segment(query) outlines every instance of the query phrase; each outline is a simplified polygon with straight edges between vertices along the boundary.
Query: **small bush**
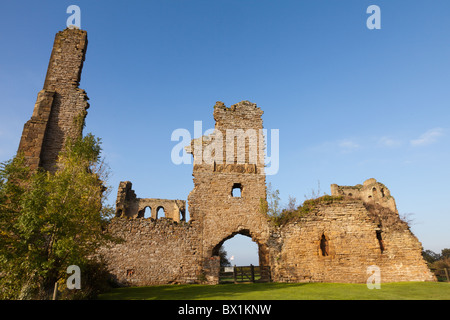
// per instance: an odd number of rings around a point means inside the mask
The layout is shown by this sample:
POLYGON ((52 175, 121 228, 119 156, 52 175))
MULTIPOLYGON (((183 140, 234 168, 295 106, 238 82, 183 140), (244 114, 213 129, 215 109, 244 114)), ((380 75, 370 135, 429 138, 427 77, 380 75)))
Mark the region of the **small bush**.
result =
POLYGON ((96 298, 98 294, 106 292, 115 287, 111 274, 108 272, 106 263, 102 261, 89 260, 84 266, 80 266, 81 272, 81 289, 76 289, 68 290, 66 283, 67 279, 70 275, 65 278, 60 279, 58 282, 58 291, 57 300, 83 300, 96 298))

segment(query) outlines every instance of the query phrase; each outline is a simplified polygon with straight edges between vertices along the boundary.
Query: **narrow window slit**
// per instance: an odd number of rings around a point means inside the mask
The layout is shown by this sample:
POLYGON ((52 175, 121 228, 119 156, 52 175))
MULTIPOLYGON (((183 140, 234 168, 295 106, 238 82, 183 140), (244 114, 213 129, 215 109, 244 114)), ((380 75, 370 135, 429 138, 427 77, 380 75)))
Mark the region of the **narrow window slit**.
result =
POLYGON ((320 242, 320 247, 321 255, 324 256, 328 256, 329 254, 329 246, 328 241, 323 233, 320 242))
POLYGON ((383 232, 380 230, 376 230, 376 235, 379 245, 381 252, 382 254, 385 250, 385 248, 381 233, 383 232))

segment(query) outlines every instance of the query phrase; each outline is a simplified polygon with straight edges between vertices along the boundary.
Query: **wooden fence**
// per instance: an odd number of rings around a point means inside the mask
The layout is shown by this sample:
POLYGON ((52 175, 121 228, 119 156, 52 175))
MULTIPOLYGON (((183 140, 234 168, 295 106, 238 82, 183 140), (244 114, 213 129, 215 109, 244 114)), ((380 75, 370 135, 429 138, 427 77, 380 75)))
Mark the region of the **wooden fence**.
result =
POLYGON ((270 267, 266 266, 255 266, 251 265, 249 266, 243 266, 221 267, 220 270, 220 283, 238 283, 249 282, 253 283, 258 282, 271 282, 270 267))
POLYGON ((444 268, 442 269, 430 269, 436 276, 438 280, 439 281, 443 281, 450 282, 450 271, 448 268, 444 268))

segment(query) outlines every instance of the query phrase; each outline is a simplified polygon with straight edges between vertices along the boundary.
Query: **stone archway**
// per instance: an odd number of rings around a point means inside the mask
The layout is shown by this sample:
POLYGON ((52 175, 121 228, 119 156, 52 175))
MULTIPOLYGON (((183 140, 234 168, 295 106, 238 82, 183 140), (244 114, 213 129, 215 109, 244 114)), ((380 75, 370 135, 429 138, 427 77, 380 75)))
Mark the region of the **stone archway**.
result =
MULTIPOLYGON (((221 269, 219 251, 223 244, 237 235, 242 235, 248 237, 257 245, 259 265, 257 267, 253 266, 250 268, 257 268, 258 272, 261 277, 260 281, 270 281, 270 272, 268 246, 256 233, 253 233, 248 229, 241 228, 237 231, 231 232, 226 236, 222 237, 220 241, 217 241, 215 245, 211 243, 206 253, 206 258, 203 265, 203 270, 209 283, 216 284, 220 283, 220 275, 221 269)), ((237 267, 233 267, 239 269, 246 268, 242 266, 237 267)))
POLYGON ((247 229, 242 229, 244 230, 237 231, 232 233, 228 236, 224 238, 212 248, 211 253, 211 257, 217 256, 219 255, 219 251, 220 249, 226 241, 231 239, 237 235, 242 235, 248 237, 257 245, 258 249, 258 257, 259 265, 262 266, 268 266, 268 254, 267 245, 258 239, 254 236, 253 237, 251 232, 247 229))

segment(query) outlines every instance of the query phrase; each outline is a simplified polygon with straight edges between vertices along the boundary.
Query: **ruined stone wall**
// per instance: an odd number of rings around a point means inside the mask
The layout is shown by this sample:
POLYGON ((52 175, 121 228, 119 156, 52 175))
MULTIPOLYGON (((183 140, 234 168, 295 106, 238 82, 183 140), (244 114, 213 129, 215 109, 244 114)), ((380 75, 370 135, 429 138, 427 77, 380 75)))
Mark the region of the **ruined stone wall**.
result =
POLYGON ((250 219, 239 212, 221 223, 217 220, 205 217, 206 222, 197 220, 177 223, 170 219, 113 218, 108 231, 115 236, 122 238, 124 242, 100 251, 106 259, 112 273, 121 285, 131 285, 135 286, 177 283, 218 283, 219 261, 216 253, 224 241, 238 233, 249 236, 259 244, 261 265, 271 266, 272 280, 278 282, 324 282, 365 283, 370 275, 366 268, 374 265, 380 268, 382 282, 414 281, 435 281, 435 277, 428 268, 421 254, 422 246, 409 229, 407 224, 400 220, 397 213, 382 206, 364 204, 361 200, 335 198, 327 202, 321 202, 310 212, 281 226, 276 227, 267 220, 250 219), (206 224, 210 229, 203 228, 206 224))
POLYGON ((370 275, 366 273, 368 267, 374 265, 380 268, 382 282, 405 281, 435 281, 434 276, 429 270, 421 254, 422 250, 421 244, 411 232, 405 223, 399 221, 398 214, 392 211, 390 219, 384 219, 385 223, 380 225, 375 213, 370 214, 361 200, 343 200, 319 205, 313 212, 297 220, 278 228, 272 235, 270 243, 270 256, 274 281, 287 282, 301 282, 305 281, 324 282, 365 283, 370 275))
POLYGON ((157 219, 164 215, 165 218, 169 218, 176 222, 185 221, 185 217, 186 205, 184 200, 174 200, 150 198, 138 198, 135 192, 132 188, 132 183, 129 181, 124 181, 119 183, 116 205, 116 217, 140 218, 144 217, 146 208, 150 208, 151 212, 151 218, 157 219))
POLYGON ((169 219, 161 219, 157 220, 141 218, 135 219, 117 217, 112 219, 108 232, 124 241, 111 247, 102 248, 99 253, 104 257, 110 271, 120 285, 129 286, 138 286, 180 283, 198 283, 206 280, 209 275, 202 272, 200 265, 200 256, 198 230, 194 224, 188 223, 176 223, 169 219))
POLYGON ((391 195, 390 191, 385 185, 381 183, 376 181, 377 180, 373 178, 366 180, 363 184, 359 184, 355 186, 340 186, 336 184, 331 184, 331 196, 344 196, 348 198, 359 199, 366 203, 376 203, 391 210, 391 211, 398 212, 396 206, 395 199, 391 195))
POLYGON ((38 94, 32 117, 24 126, 18 151, 24 155, 27 165, 34 170, 40 166, 41 161, 41 157, 44 140, 46 134, 47 126, 49 120, 55 92, 47 90, 41 90, 38 94))
POLYGON ((239 233, 248 236, 258 244, 260 265, 271 267, 273 281, 286 282, 337 282, 364 283, 368 280, 367 268, 374 265, 381 269, 381 282, 404 281, 431 281, 435 280, 422 257, 422 245, 399 217, 394 200, 386 186, 373 179, 366 180, 363 185, 351 186, 331 185, 333 197, 324 202, 318 202, 314 209, 277 227, 264 212, 262 206, 266 198, 264 165, 259 156, 265 145, 263 138, 257 134, 255 139, 247 134, 246 129, 251 129, 258 133, 262 126, 262 111, 254 104, 244 101, 228 108, 219 102, 214 106, 215 130, 211 135, 193 140, 185 150, 194 156, 193 180, 195 185, 188 198, 190 221, 186 224, 161 224, 156 221, 139 218, 143 205, 132 189, 130 182, 122 182, 119 186, 116 215, 136 219, 114 220, 111 232, 125 236, 126 243, 107 253, 114 274, 124 283, 136 285, 170 283, 202 282, 217 283, 219 270, 218 252, 223 242, 239 233), (251 153, 258 153, 258 161, 252 161, 251 153), (236 136, 237 130, 243 130, 244 138, 236 136), (126 278, 127 270, 133 270, 134 279, 131 275, 126 278))
POLYGON ((33 169, 40 166, 53 173, 56 169, 55 165, 59 153, 63 148, 68 137, 74 138, 81 137, 86 111, 89 107, 88 99, 84 90, 78 88, 87 46, 87 35, 86 31, 75 29, 66 29, 56 34, 43 89, 39 92, 32 117, 25 125, 19 147, 18 152, 23 152, 28 165, 33 169))

